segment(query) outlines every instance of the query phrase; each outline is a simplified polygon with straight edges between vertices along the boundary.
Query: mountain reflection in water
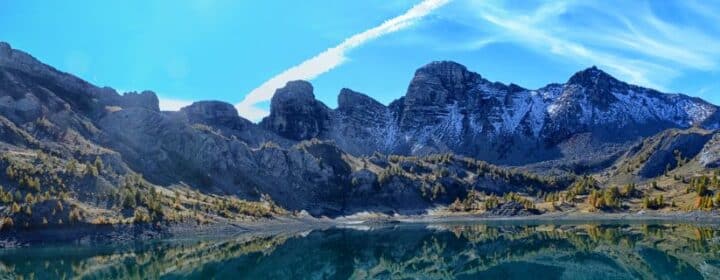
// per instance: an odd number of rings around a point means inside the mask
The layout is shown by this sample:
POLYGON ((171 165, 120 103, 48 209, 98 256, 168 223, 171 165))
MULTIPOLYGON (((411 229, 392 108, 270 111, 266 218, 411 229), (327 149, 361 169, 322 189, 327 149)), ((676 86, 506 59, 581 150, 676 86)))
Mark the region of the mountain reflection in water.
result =
POLYGON ((270 236, 245 235, 229 238, 146 242, 129 245, 75 245, 71 244, 0 250, 0 279, 145 279, 150 278, 181 279, 479 279, 720 279, 720 228, 716 225, 649 224, 611 225, 585 224, 563 225, 463 224, 389 225, 363 229, 337 228, 300 233, 282 233, 270 236))

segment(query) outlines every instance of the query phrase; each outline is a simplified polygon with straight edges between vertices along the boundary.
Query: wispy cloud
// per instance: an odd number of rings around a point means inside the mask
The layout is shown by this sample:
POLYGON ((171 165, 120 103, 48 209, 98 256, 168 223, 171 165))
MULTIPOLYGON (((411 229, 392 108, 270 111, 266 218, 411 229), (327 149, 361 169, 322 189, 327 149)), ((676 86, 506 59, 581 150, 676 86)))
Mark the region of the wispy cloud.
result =
POLYGON ((490 37, 482 38, 456 44, 449 46, 444 46, 440 48, 435 48, 441 50, 453 51, 457 50, 468 51, 480 49, 492 44, 504 41, 505 40, 500 38, 503 36, 496 36, 490 37))
POLYGON ((255 106, 257 104, 271 99, 276 89, 284 86, 288 81, 297 80, 310 80, 337 67, 346 61, 346 53, 351 50, 369 41, 394 32, 407 28, 435 10, 447 4, 451 0, 425 0, 411 8, 403 14, 394 18, 390 19, 375 27, 349 37, 337 46, 330 48, 307 60, 282 72, 268 80, 245 96, 243 100, 236 105, 240 115, 248 119, 257 121, 268 114, 268 112, 255 106))
MULTIPOLYGON (((668 22, 661 17, 650 6, 655 3, 641 1, 625 2, 622 9, 618 9, 616 4, 609 3, 566 0, 547 2, 528 9, 510 8, 504 1, 489 0, 469 3, 468 10, 480 20, 489 24, 478 24, 479 28, 496 28, 493 39, 499 41, 513 42, 542 54, 555 56, 587 66, 591 64, 597 65, 622 79, 641 85, 662 89, 675 78, 683 75, 686 70, 709 71, 716 70, 720 65, 720 37, 706 29, 708 12, 696 2, 694 22, 705 20, 705 25, 693 26, 681 21, 668 22), (698 12, 704 10, 705 15, 698 12)), ((486 44, 478 44, 476 48, 482 48, 486 44)), ((465 44, 471 48, 473 44, 465 44)))
MULTIPOLYGON (((718 9, 717 1, 703 1, 691 0, 687 0, 682 2, 685 5, 695 13, 703 17, 712 21, 716 22, 720 21, 720 9, 718 9)), ((717 26, 714 27, 717 29, 717 26)))
POLYGON ((648 77, 652 75, 662 75, 666 76, 676 74, 673 69, 655 63, 632 58, 623 57, 611 52, 592 47, 570 37, 554 28, 554 20, 565 13, 572 7, 573 3, 569 1, 554 1, 536 8, 533 13, 511 11, 503 8, 501 4, 495 3, 488 3, 477 5, 480 18, 498 27, 507 34, 502 39, 518 42, 524 46, 534 48, 543 52, 573 60, 585 65, 594 64, 604 68, 613 73, 633 83, 659 88, 663 88, 648 77))
POLYGON ((611 10, 604 7, 594 7, 596 13, 606 13, 620 23, 620 27, 610 28, 594 27, 593 32, 582 30, 585 35, 580 38, 606 46, 622 49, 634 54, 644 56, 650 59, 659 59, 658 63, 669 63, 686 68, 701 70, 711 70, 717 67, 720 54, 720 40, 716 35, 709 35, 707 30, 700 30, 696 27, 683 25, 676 23, 671 24, 659 17, 646 5, 641 5, 628 14, 622 10, 611 10))

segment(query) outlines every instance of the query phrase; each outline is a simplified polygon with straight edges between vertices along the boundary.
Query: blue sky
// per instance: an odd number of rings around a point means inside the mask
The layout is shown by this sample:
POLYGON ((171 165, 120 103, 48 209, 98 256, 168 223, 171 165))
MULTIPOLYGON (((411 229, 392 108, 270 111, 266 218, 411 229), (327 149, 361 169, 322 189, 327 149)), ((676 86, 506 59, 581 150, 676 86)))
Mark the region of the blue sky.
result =
POLYGON ((150 89, 157 92, 164 108, 176 108, 195 100, 220 100, 236 104, 241 115, 256 121, 266 114, 273 89, 290 79, 310 79, 314 85, 317 98, 334 108, 339 90, 346 87, 365 93, 386 104, 404 94, 415 69, 433 60, 454 60, 492 80, 534 88, 553 82, 563 82, 576 71, 595 65, 623 80, 669 92, 680 92, 704 98, 716 104, 720 101, 720 1, 529 1, 467 0, 263 1, 198 0, 182 1, 20 1, 0 0, 0 39, 62 70, 73 73, 93 83, 123 91, 150 89))

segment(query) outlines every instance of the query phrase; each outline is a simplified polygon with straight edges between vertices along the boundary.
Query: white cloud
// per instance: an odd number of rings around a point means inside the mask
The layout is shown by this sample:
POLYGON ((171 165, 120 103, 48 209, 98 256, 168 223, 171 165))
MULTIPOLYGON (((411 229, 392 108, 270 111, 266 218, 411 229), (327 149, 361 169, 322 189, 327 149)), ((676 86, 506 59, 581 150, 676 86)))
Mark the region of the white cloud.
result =
POLYGON ((177 111, 186 106, 190 105, 194 102, 193 101, 177 99, 158 97, 159 99, 159 104, 160 110, 165 111, 177 111))
MULTIPOLYGON (((497 29, 492 36, 499 41, 514 42, 543 54, 560 57, 587 66, 595 64, 621 79, 629 82, 662 90, 672 79, 682 75, 687 70, 711 71, 717 69, 720 64, 720 40, 711 32, 678 22, 671 23, 664 20, 655 13, 646 2, 630 2, 622 9, 617 9, 616 5, 599 2, 592 2, 565 0, 547 2, 530 10, 505 7, 503 1, 470 2, 468 11, 497 29)), ((478 44, 476 48, 483 48, 485 44, 478 44)), ((472 44, 466 44, 472 50, 472 44)), ((484 29, 489 26, 479 25, 484 29)))
POLYGON ((457 50, 462 50, 469 51, 474 50, 481 49, 489 45, 503 41, 499 35, 494 37, 489 37, 473 40, 467 42, 463 42, 449 46, 437 49, 452 51, 457 50))
POLYGON ((330 48, 319 54, 299 64, 288 69, 266 81, 261 85, 250 92, 240 103, 235 105, 240 115, 251 120, 256 121, 269 113, 255 106, 258 103, 270 100, 276 89, 284 86, 288 81, 297 80, 311 80, 322 74, 327 72, 340 65, 347 60, 345 53, 369 41, 411 26, 416 22, 433 11, 447 4, 451 0, 425 0, 410 9, 400 16, 390 19, 375 27, 352 36, 346 39, 337 46, 330 48))
POLYGON ((241 102, 235 105, 238 112, 241 116, 249 120, 254 121, 260 121, 261 119, 269 114, 269 112, 263 109, 259 108, 253 104, 241 102))
POLYGON ((610 51, 588 45, 567 34, 563 28, 557 29, 553 20, 562 15, 572 7, 572 2, 555 1, 540 6, 532 13, 511 11, 504 9, 496 3, 487 3, 476 5, 478 9, 480 18, 500 28, 505 33, 504 39, 521 43, 525 46, 533 48, 543 52, 573 60, 586 65, 594 64, 604 68, 621 79, 641 85, 660 89, 664 88, 655 81, 678 75, 677 71, 669 67, 650 61, 643 60, 632 57, 626 57, 610 51))
POLYGON ((717 22, 720 21, 720 9, 718 9, 717 3, 713 3, 713 1, 704 1, 688 0, 683 2, 683 4, 696 14, 709 20, 713 22, 717 22))
POLYGON ((643 56, 647 59, 659 59, 658 63, 669 63, 686 68, 702 70, 711 70, 717 68, 718 60, 720 53, 720 42, 715 35, 708 34, 706 30, 699 30, 695 27, 669 23, 660 18, 649 8, 645 6, 632 9, 631 15, 624 11, 612 11, 602 7, 593 7, 597 13, 606 13, 619 23, 621 27, 609 28, 593 28, 594 33, 587 30, 580 30, 585 36, 576 36, 588 41, 593 42, 602 46, 610 46, 643 56))

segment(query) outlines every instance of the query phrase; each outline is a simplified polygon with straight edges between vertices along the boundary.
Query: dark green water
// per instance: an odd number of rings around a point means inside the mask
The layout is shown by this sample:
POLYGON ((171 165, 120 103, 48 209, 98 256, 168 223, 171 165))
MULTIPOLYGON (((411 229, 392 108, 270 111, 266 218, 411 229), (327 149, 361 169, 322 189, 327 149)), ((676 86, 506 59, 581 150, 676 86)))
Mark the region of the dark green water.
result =
POLYGON ((286 233, 269 236, 238 236, 227 238, 164 241, 119 245, 93 245, 59 244, 0 250, 0 279, 115 279, 346 279, 632 279, 720 279, 720 228, 716 225, 648 224, 610 225, 433 224, 429 225, 408 225, 353 229, 332 229, 298 233, 286 233))

